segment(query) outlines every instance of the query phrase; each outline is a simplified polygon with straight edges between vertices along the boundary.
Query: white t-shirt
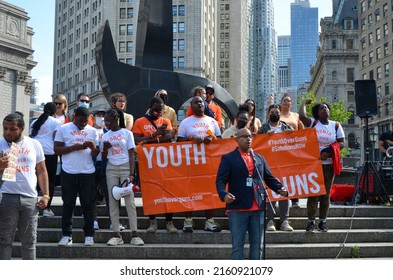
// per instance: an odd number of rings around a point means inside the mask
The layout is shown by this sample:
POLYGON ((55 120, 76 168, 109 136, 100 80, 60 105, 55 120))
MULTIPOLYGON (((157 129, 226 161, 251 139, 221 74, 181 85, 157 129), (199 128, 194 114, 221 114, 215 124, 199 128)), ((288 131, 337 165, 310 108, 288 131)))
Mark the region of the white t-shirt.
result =
POLYGON ((216 120, 208 116, 198 117, 193 115, 186 118, 180 123, 178 132, 178 136, 183 137, 188 139, 190 136, 205 137, 209 136, 206 131, 211 130, 215 136, 221 136, 221 132, 217 123, 216 120))
MULTIPOLYGON (((339 138, 345 138, 345 135, 342 127, 340 123, 338 127, 336 132, 336 121, 333 121, 329 120, 329 124, 325 125, 318 121, 314 127, 316 130, 319 147, 320 152, 321 151, 326 148, 333 143, 339 138)), ((332 158, 328 158, 328 159, 322 161, 322 164, 332 164, 332 158)), ((310 125, 311 128, 313 124, 315 120, 315 119, 311 118, 311 127, 310 125)))
POLYGON ((103 135, 100 144, 100 151, 103 152, 103 143, 108 140, 112 146, 108 151, 107 159, 110 164, 114 165, 118 165, 123 164, 129 162, 129 155, 128 150, 135 148, 134 138, 132 132, 126 129, 122 128, 117 131, 109 131, 103 135))
MULTIPOLYGON (((16 182, 4 181, 1 190, 2 193, 17 194, 23 195, 29 197, 37 197, 37 192, 36 188, 37 186, 36 165, 41 162, 45 160, 44 153, 41 144, 36 140, 26 136, 24 136, 22 141, 16 143, 21 149, 17 158, 18 160, 16 178, 16 182)), ((0 152, 5 153, 9 151, 8 144, 3 137, 0 141, 2 142, 0 146, 0 152), (7 149, 1 147, 7 147, 7 149)))
MULTIPOLYGON (((50 116, 49 116, 47 120, 43 123, 39 130, 37 135, 33 138, 40 142, 42 146, 45 155, 54 155, 54 140, 53 136, 55 131, 57 131, 60 126, 60 124, 54 117, 50 116)), ((32 128, 36 120, 35 120, 31 123, 29 132, 31 135, 32 131, 32 128)))
MULTIPOLYGON (((75 144, 82 144, 87 141, 93 141, 97 147, 98 145, 98 138, 97 134, 96 129, 90 126, 91 125, 86 125, 84 129, 80 130, 73 122, 71 122, 61 126, 57 132, 55 138, 55 142, 63 142, 66 148, 75 144)), ((70 174, 91 174, 95 172, 95 168, 94 163, 92 158, 91 149, 88 148, 83 150, 75 151, 62 155, 62 169, 66 172, 70 174)))

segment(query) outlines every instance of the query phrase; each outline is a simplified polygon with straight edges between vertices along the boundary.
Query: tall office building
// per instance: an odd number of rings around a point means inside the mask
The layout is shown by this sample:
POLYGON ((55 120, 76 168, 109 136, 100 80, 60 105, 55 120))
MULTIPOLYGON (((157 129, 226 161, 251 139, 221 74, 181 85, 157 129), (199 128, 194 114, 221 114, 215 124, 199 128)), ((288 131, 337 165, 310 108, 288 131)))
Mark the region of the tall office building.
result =
POLYGON ((290 85, 290 72, 291 50, 291 36, 289 35, 286 35, 282 36, 278 36, 278 58, 277 63, 278 61, 279 81, 279 85, 280 89, 289 87, 290 85))
POLYGON ((295 0, 295 2, 291 4, 291 69, 290 73, 291 77, 290 81, 292 87, 297 87, 300 85, 310 81, 310 65, 314 65, 316 61, 317 48, 319 43, 318 32, 318 8, 314 8, 310 7, 309 0, 295 0))
POLYGON ((277 93, 278 91, 277 47, 277 35, 274 29, 274 9, 272 0, 251 0, 250 9, 250 32, 249 63, 249 87, 250 95, 256 102, 256 112, 258 117, 265 120, 266 108, 270 93, 277 93))

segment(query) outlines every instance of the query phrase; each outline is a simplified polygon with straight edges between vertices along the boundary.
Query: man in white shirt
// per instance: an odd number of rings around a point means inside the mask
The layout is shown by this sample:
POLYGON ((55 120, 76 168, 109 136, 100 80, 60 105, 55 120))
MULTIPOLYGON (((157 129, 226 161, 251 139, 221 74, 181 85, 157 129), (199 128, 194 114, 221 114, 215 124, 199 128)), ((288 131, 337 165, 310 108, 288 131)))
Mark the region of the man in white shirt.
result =
POLYGON ((63 205, 62 224, 62 231, 63 235, 58 246, 66 246, 72 244, 72 219, 78 193, 82 209, 85 223, 83 228, 85 235, 85 246, 92 246, 94 243, 94 227, 95 201, 95 168, 93 160, 99 153, 97 131, 87 123, 90 115, 88 108, 78 107, 75 112, 75 117, 73 122, 62 125, 56 134, 55 139, 55 153, 62 156, 62 163, 61 180, 63 205))

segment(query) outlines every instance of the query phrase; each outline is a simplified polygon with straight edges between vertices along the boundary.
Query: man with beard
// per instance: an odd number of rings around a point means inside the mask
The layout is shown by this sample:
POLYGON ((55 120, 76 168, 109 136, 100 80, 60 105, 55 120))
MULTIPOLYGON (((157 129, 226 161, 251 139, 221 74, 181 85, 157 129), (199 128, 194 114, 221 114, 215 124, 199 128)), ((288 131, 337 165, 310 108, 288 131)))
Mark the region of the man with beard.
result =
POLYGON ((25 125, 22 113, 16 112, 5 117, 3 121, 3 136, 5 137, 0 139, 0 174, 2 174, 6 168, 11 168, 15 165, 15 178, 10 178, 4 181, 1 187, 2 198, 0 202, 0 259, 10 260, 12 253, 12 245, 17 229, 21 244, 21 251, 22 259, 27 259, 32 260, 36 258, 37 227, 38 217, 38 209, 45 209, 50 199, 49 194, 49 186, 44 154, 41 144, 36 140, 22 135, 25 125), (37 197, 37 181, 43 195, 39 200, 37 197), (15 161, 12 161, 11 157, 16 157, 15 161))
MULTIPOLYGON (((166 118, 162 117, 165 105, 163 99, 154 96, 151 100, 149 109, 144 117, 142 117, 136 120, 132 130, 133 134, 134 134, 135 144, 140 144, 163 143, 171 142, 173 135, 173 130, 170 120, 166 118)), ((172 221, 173 213, 166 213, 166 221, 167 223, 166 228, 168 232, 176 234, 177 230, 172 221)), ((155 215, 149 215, 150 224, 147 230, 148 233, 155 233, 158 227, 158 224, 155 215)))
POLYGON ((60 246, 67 246, 72 244, 72 220, 78 194, 82 209, 84 221, 85 246, 94 246, 94 218, 96 206, 95 203, 95 168, 93 158, 99 154, 98 141, 98 137, 96 129, 87 124, 90 114, 88 109, 84 107, 77 107, 75 114, 74 121, 61 126, 57 132, 54 141, 55 153, 62 156, 62 163, 61 180, 63 205, 62 220, 62 237, 58 244, 60 246))
POLYGON ((166 118, 170 120, 172 127, 173 132, 173 136, 175 136, 177 132, 178 123, 177 122, 177 115, 174 109, 166 104, 168 104, 168 94, 166 90, 164 89, 160 89, 155 93, 154 97, 157 97, 162 99, 164 103, 164 109, 162 115, 163 118, 166 118))
MULTIPOLYGON (((177 140, 178 142, 185 141, 191 141, 199 144, 201 143, 208 144, 212 141, 217 138, 221 138, 221 133, 218 125, 215 119, 211 117, 205 115, 205 104, 203 99, 199 96, 194 96, 191 102, 191 108, 193 115, 186 118, 180 123, 177 140)), ((206 231, 216 232, 220 232, 221 229, 215 222, 212 215, 213 214, 211 210, 206 210, 205 213, 206 217, 205 226, 206 231)), ((192 212, 185 212, 185 219, 183 228, 183 232, 187 232, 189 233, 193 232, 193 227, 192 212)))

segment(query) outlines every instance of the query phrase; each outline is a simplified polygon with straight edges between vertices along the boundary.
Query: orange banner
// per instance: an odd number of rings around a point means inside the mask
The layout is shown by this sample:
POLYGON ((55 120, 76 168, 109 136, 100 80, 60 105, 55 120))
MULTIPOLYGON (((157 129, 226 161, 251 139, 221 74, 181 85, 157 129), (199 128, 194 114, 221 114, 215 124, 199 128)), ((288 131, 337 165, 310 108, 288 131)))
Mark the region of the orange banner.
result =
MULTIPOLYGON (((226 205, 221 202, 216 191, 215 183, 216 175, 221 158, 221 156, 231 151, 238 146, 234 138, 217 140, 207 145, 188 142, 143 145, 136 148, 138 156, 139 172, 141 183, 144 215, 222 208, 226 205)), ((321 162, 319 158, 319 151, 315 129, 308 129, 288 133, 281 133, 270 135, 265 134, 255 136, 252 145, 254 151, 264 156, 267 161, 272 172, 289 191, 289 198, 305 197, 325 194, 325 189, 321 162)), ((268 190, 272 201, 283 199, 279 195, 268 190)))

